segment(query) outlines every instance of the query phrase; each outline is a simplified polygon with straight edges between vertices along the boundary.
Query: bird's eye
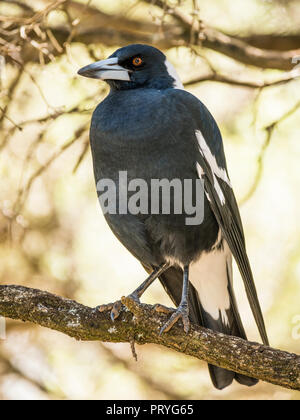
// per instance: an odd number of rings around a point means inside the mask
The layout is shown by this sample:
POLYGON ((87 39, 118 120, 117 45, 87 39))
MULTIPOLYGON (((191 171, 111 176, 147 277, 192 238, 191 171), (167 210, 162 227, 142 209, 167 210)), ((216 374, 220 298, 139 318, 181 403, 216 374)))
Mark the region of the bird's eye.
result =
POLYGON ((136 57, 132 60, 132 64, 136 67, 137 67, 141 66, 143 62, 142 58, 138 57, 136 57))

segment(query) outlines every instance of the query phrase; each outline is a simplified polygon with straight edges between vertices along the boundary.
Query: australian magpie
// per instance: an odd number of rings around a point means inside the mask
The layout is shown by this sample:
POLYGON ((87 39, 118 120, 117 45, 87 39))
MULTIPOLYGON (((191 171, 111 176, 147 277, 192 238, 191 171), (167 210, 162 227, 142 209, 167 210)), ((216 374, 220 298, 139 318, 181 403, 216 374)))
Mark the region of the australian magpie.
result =
MULTIPOLYGON (((107 81, 111 92, 98 106, 93 114, 90 132, 90 139, 96 184, 104 180, 110 180, 115 184, 116 192, 120 193, 120 173, 126 173, 127 181, 144 180, 148 186, 152 180, 201 180, 203 184, 203 203, 204 217, 199 224, 186 224, 186 212, 171 211, 166 215, 159 206, 159 212, 106 211, 105 217, 112 231, 121 242, 142 264, 150 276, 130 295, 137 300, 157 277, 177 308, 160 332, 167 332, 180 317, 187 332, 190 321, 216 331, 247 339, 238 310, 232 283, 232 255, 235 259, 243 279, 251 308, 263 342, 268 345, 267 334, 246 250, 242 224, 237 204, 228 174, 220 131, 212 115, 200 100, 185 90, 174 68, 161 51, 149 45, 134 44, 118 49, 107 59, 89 65, 79 70, 79 75, 107 81)), ((234 379, 244 385, 251 386, 257 383, 255 379, 213 366, 208 366, 215 388, 222 389, 231 384, 234 379)), ((120 302, 110 306, 112 319, 116 318, 120 310, 120 302)), ((157 311, 168 311, 162 305, 157 305, 157 311)), ((120 204, 119 194, 115 200, 120 204)), ((98 192, 100 199, 101 187, 98 192)))

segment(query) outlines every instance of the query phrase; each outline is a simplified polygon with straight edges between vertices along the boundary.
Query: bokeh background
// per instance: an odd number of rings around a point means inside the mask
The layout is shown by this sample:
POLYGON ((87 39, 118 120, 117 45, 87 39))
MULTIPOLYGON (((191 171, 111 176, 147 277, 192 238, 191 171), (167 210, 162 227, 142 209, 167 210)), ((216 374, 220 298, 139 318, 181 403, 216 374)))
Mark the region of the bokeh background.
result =
MULTIPOLYGON (((107 56, 120 46, 132 42, 148 42, 161 47, 177 69, 187 89, 203 101, 213 113, 222 130, 231 178, 240 206, 246 234, 248 250, 272 346, 293 352, 300 352, 300 168, 299 120, 300 116, 300 80, 297 76, 297 64, 300 60, 296 53, 294 63, 281 66, 255 66, 221 53, 205 44, 203 32, 207 25, 255 46, 263 53, 277 49, 279 54, 300 48, 300 1, 225 0, 168 2, 192 18, 192 29, 189 33, 161 2, 106 0, 78 1, 0 0, 0 64, 1 68, 0 121, 0 284, 17 284, 47 290, 92 306, 116 300, 132 291, 146 277, 142 267, 113 236, 103 218, 96 197, 88 139, 88 129, 92 111, 108 92, 104 82, 80 78, 76 73, 80 67, 107 56)), ((155 345, 137 346, 138 362, 134 361, 128 344, 79 343, 65 335, 28 324, 7 320, 7 338, 0 341, 0 399, 197 399, 299 399, 299 393, 262 383, 250 390, 235 384, 221 392, 213 389, 205 363, 155 345)), ((245 296, 240 276, 235 269, 235 286, 242 315, 250 340, 259 339, 245 296)), ((143 297, 145 302, 171 304, 158 281, 143 297)))

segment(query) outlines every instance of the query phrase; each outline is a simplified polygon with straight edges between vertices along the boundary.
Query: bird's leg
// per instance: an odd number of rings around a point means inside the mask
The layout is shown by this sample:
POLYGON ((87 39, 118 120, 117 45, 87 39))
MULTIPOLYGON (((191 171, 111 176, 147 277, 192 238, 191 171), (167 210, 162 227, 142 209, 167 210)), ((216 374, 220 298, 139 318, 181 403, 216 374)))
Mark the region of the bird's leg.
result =
MULTIPOLYGON (((154 281, 169 267, 169 263, 164 263, 154 270, 142 284, 133 292, 127 297, 133 298, 136 302, 140 303, 140 298, 143 294, 154 281)), ((119 316, 121 311, 122 305, 121 301, 116 301, 118 302, 98 306, 97 308, 100 312, 104 312, 110 310, 111 310, 111 319, 114 320, 119 316)))
MULTIPOLYGON (((188 333, 190 326, 189 314, 188 301, 189 277, 189 266, 185 266, 183 276, 183 283, 182 296, 180 304, 175 312, 171 316, 165 325, 161 328, 160 333, 161 334, 170 330, 177 321, 181 318, 183 323, 185 333, 188 333)), ((156 310, 159 312, 170 312, 170 308, 166 308, 161 305, 157 305, 156 310)))
POLYGON ((133 300, 139 301, 140 298, 152 283, 169 267, 169 263, 166 263, 161 265, 152 272, 149 276, 134 292, 129 295, 133 300))

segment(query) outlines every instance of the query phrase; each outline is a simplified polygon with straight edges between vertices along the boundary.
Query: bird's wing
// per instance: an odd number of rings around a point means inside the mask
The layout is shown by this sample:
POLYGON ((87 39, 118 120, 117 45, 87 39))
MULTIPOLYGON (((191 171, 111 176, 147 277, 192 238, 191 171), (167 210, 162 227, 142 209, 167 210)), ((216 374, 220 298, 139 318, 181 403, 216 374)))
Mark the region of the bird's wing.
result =
POLYGON ((196 165, 199 176, 204 180, 205 193, 211 208, 222 231, 223 237, 227 242, 239 268, 245 287, 248 299, 257 325, 264 344, 269 346, 264 320, 259 302, 252 272, 246 250, 244 234, 238 206, 229 180, 221 135, 216 122, 207 109, 199 100, 186 92, 183 92, 178 95, 185 104, 188 110, 192 115, 195 122, 195 134, 197 153, 196 165))
POLYGON ((156 265, 156 261, 150 247, 144 223, 138 218, 130 214, 122 215, 114 215, 106 214, 105 217, 108 224, 114 234, 119 240, 129 251, 137 259, 146 267, 151 271, 156 265))
POLYGON ((202 154, 199 158, 200 164, 205 173, 204 178, 205 191, 218 223, 222 230, 223 236, 227 242, 240 270, 244 283, 248 299, 256 322, 262 339, 265 345, 269 345, 263 317, 257 294, 252 272, 246 250, 244 236, 237 205, 232 189, 222 181, 218 180, 220 189, 219 194, 216 190, 214 177, 207 161, 202 154), (220 190, 222 193, 222 201, 220 198, 220 190))

